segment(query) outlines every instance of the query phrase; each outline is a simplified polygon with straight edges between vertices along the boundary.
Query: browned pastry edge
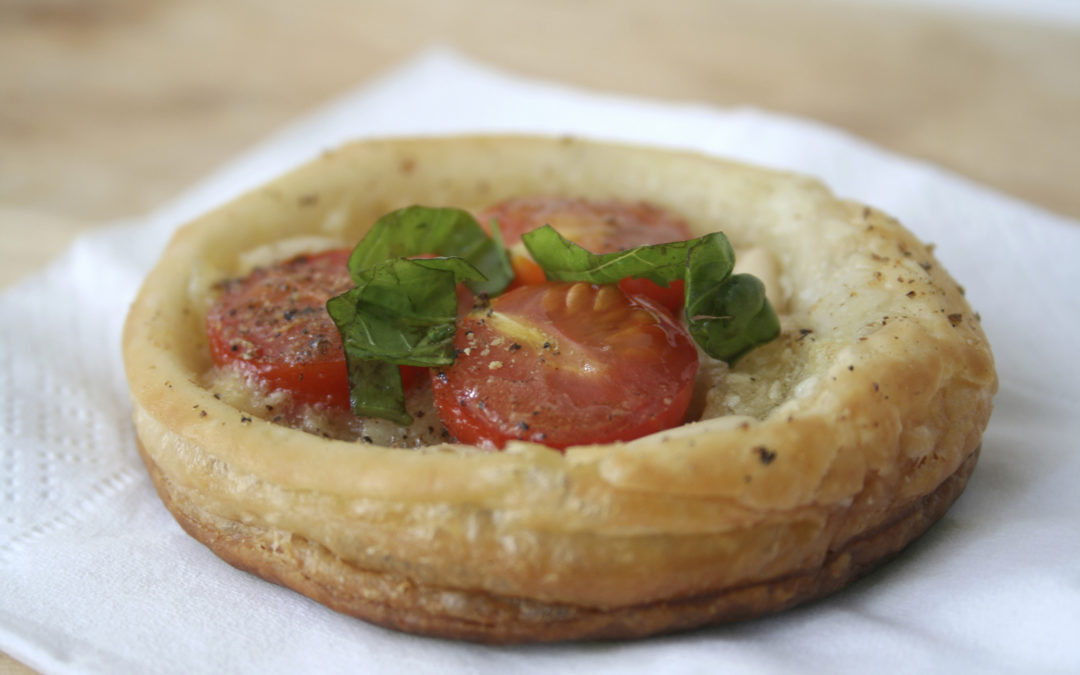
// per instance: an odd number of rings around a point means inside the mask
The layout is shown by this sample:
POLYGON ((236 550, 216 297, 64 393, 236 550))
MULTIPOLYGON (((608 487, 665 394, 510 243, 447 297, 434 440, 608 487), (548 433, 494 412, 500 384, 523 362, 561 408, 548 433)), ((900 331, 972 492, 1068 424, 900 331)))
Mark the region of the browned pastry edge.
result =
POLYGON ((896 507, 886 525, 846 542, 840 549, 831 551, 820 568, 798 572, 764 582, 654 603, 604 609, 549 603, 472 591, 418 585, 404 576, 360 569, 331 554, 325 547, 287 532, 250 526, 215 516, 185 498, 161 471, 139 443, 140 451, 160 498, 184 530, 233 566, 295 590, 338 611, 389 628, 426 635, 495 644, 637 638, 752 618, 779 611, 833 593, 897 554, 938 520, 962 493, 979 457, 978 447, 934 491, 913 502, 896 507))

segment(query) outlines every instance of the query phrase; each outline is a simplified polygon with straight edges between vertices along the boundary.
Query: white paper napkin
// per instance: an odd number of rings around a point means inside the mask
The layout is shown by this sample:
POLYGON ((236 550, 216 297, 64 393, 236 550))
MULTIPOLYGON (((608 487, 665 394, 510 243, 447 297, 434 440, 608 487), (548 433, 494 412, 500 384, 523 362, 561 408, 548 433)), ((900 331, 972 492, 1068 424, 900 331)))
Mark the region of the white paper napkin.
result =
POLYGON ((0 295, 0 649, 42 671, 53 673, 321 672, 466 673, 639 672, 1080 672, 1080 452, 1080 358, 1075 354, 1080 328, 1080 225, 815 123, 750 109, 720 110, 607 96, 519 79, 438 51, 429 53, 274 136, 157 213, 82 238, 47 270, 0 295), (978 468, 965 494, 944 519, 893 563, 830 599, 767 619, 634 643, 493 648, 393 633, 344 616, 227 566, 180 530, 155 495, 135 452, 119 347, 122 321, 135 291, 174 229, 188 219, 348 138, 473 131, 563 133, 692 149, 819 175, 838 192, 890 211, 936 248, 945 266, 964 283, 996 350, 1002 386, 978 468))

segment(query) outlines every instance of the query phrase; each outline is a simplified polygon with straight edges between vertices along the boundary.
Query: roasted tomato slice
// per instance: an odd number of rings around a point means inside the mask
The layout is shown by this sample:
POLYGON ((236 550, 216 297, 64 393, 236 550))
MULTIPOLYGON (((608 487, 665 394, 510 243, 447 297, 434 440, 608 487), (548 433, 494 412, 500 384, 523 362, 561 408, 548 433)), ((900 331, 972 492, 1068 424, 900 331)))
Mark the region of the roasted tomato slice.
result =
MULTIPOLYGON (((268 388, 288 390, 297 404, 321 404, 346 410, 350 407, 347 369, 340 335, 324 306, 328 299, 349 289, 353 284, 346 266, 350 250, 333 250, 315 254, 303 255, 266 267, 257 268, 246 277, 226 282, 223 293, 207 313, 206 328, 212 358, 218 366, 232 366, 263 381, 268 388)), ((426 374, 426 369, 402 367, 403 380, 406 386, 426 374)))
MULTIPOLYGON (((631 203, 613 200, 588 200, 580 198, 534 196, 507 200, 489 207, 478 215, 478 220, 487 228, 493 219, 498 221, 506 244, 511 251, 511 261, 515 271, 515 286, 542 283, 546 280, 543 270, 531 259, 521 240, 523 234, 548 223, 566 238, 594 253, 608 253, 639 246, 687 240, 693 237, 685 220, 667 210, 644 202, 631 203)), ((627 278, 620 283, 626 293, 648 295, 677 315, 683 304, 684 284, 679 280, 664 288, 650 280, 627 278)))
POLYGON ((442 421, 461 442, 499 448, 512 439, 531 441, 559 449, 572 445, 629 440, 683 423, 690 402, 697 365, 697 353, 689 335, 669 314, 647 298, 627 295, 614 285, 601 286, 584 283, 549 283, 519 287, 492 300, 489 307, 473 310, 459 322, 455 343, 457 356, 453 365, 437 371, 432 379, 436 404, 442 421))

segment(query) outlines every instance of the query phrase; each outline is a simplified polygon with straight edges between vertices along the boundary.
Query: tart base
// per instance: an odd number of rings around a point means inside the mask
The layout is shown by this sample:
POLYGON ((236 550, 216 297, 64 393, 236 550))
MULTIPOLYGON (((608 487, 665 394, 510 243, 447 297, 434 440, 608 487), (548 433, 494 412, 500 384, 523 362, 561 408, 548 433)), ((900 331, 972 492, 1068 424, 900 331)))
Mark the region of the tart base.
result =
POLYGON ((299 592, 335 610, 388 628, 431 636, 497 644, 638 638, 754 618, 789 608, 835 592, 897 554, 938 520, 961 494, 978 460, 978 447, 931 493, 894 509, 883 526, 854 538, 828 554, 821 566, 762 582, 653 603, 603 608, 558 604, 469 590, 418 584, 405 576, 358 568, 316 543, 283 530, 257 527, 216 516, 192 501, 165 475, 139 442, 139 449, 159 496, 183 529, 231 565, 299 592))

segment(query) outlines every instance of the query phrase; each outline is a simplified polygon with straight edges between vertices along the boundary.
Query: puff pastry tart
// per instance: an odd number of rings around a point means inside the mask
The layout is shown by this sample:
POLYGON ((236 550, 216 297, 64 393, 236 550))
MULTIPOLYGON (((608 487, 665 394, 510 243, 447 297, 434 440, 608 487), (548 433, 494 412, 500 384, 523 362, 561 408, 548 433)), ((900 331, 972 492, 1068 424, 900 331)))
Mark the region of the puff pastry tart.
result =
POLYGON ((123 348, 140 451, 161 499, 185 530, 233 565, 304 594, 336 610, 403 631, 494 643, 642 637, 775 612, 835 591, 897 553, 945 513, 973 473, 997 384, 992 356, 976 315, 930 250, 897 222, 874 208, 836 198, 816 180, 686 153, 560 139, 512 137, 462 137, 361 142, 338 149, 180 229, 141 289, 126 323, 123 348), (298 255, 352 247, 385 214, 412 205, 451 206, 472 212, 527 195, 559 195, 592 203, 646 203, 679 217, 695 238, 721 230, 763 281, 779 322, 778 337, 727 363, 703 355, 680 419, 632 438, 548 448, 541 437, 509 435, 500 451, 462 442, 425 411, 424 393, 407 395, 408 417, 395 422, 310 414, 282 419, 289 400, 215 364, 206 326, 216 304, 234 281, 298 255))

